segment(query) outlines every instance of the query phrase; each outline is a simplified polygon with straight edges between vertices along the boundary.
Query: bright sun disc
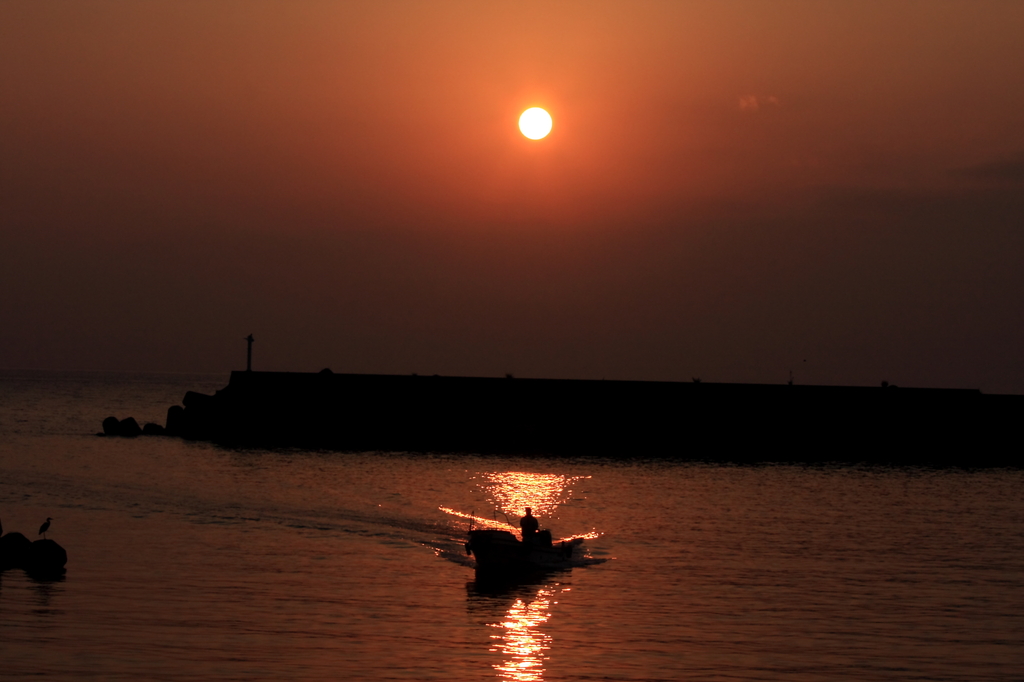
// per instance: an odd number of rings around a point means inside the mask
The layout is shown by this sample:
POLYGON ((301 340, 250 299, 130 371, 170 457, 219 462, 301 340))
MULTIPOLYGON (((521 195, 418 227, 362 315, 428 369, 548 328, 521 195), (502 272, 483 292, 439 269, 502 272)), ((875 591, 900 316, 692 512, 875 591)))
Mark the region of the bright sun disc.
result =
POLYGON ((541 108, 537 107, 533 107, 523 112, 519 119, 519 127, 523 135, 528 138, 534 140, 538 140, 543 138, 548 135, 552 127, 552 120, 548 112, 541 108))

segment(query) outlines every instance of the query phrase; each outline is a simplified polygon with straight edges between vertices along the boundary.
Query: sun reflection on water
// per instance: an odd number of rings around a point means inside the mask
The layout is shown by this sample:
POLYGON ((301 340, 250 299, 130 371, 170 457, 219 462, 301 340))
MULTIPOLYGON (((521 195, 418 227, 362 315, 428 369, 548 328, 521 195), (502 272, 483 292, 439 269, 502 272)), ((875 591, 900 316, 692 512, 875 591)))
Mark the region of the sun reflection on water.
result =
MULTIPOLYGON (((449 507, 439 506, 439 510, 455 517, 471 520, 474 527, 485 529, 507 530, 513 532, 518 532, 518 529, 504 521, 495 520, 458 511, 449 507)), ((593 531, 587 533, 567 535, 567 536, 554 538, 555 543, 563 541, 568 542, 577 538, 584 539, 595 539, 601 536, 601 532, 593 531)))
POLYGON ((550 608, 555 589, 548 587, 539 590, 534 598, 527 602, 520 598, 509 608, 503 621, 499 623, 492 623, 490 627, 501 628, 502 632, 491 637, 501 642, 490 651, 500 652, 504 660, 493 665, 500 678, 517 682, 537 682, 543 679, 544 669, 544 662, 551 647, 551 636, 537 629, 550 618, 550 608))
MULTIPOLYGON (((487 483, 480 484, 487 492, 503 515, 512 514, 513 518, 506 517, 502 520, 461 512, 449 507, 439 506, 440 510, 448 514, 471 521, 471 525, 478 528, 506 530, 519 533, 515 520, 523 515, 528 506, 537 517, 551 517, 559 506, 572 498, 571 486, 577 481, 591 477, 587 476, 569 476, 512 471, 481 474, 487 483)), ((577 538, 592 539, 599 537, 599 533, 593 532, 570 535, 555 540, 567 542, 577 538)))
POLYGON ((572 495, 571 485, 576 481, 587 477, 521 472, 500 472, 483 475, 488 482, 483 485, 501 509, 507 512, 521 515, 526 507, 530 507, 536 515, 544 516, 551 515, 559 505, 565 502, 572 495))

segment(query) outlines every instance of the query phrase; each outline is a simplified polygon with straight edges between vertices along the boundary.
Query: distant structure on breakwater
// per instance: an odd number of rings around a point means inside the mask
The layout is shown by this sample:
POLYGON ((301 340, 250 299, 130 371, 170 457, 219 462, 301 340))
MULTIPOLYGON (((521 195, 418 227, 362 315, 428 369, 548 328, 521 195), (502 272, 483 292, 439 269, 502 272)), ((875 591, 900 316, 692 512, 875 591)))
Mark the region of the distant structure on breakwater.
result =
MULTIPOLYGON (((979 390, 704 383, 337 374, 325 369, 319 373, 233 371, 228 386, 211 396, 188 391, 182 405, 169 408, 166 434, 234 447, 324 449, 617 457, 740 462, 777 461, 852 461, 976 466, 1021 465, 1018 425, 1024 408, 1024 396, 983 394, 979 390)), ((147 425, 150 434, 165 431, 157 425, 147 425)))

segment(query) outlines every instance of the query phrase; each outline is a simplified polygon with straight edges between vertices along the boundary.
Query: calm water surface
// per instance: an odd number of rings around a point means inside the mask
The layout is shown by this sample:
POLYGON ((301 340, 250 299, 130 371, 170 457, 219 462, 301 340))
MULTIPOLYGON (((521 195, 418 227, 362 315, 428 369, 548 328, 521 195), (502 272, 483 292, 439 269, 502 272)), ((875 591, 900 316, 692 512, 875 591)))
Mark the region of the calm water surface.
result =
POLYGON ((109 439, 92 436, 107 415, 163 422, 166 409, 191 389, 213 392, 228 377, 28 373, 0 373, 0 515, 5 529, 32 535, 46 516, 55 518, 50 533, 70 554, 66 578, 40 583, 15 570, 0 574, 0 678, 231 680, 248 679, 638 680, 1019 680, 1024 664, 1024 479, 1022 472, 787 466, 736 467, 659 463, 636 451, 628 463, 581 459, 461 457, 416 454, 234 451, 167 438, 109 439), (514 522, 529 504, 558 537, 591 533, 588 562, 535 584, 499 589, 478 585, 462 546, 468 517, 514 522))

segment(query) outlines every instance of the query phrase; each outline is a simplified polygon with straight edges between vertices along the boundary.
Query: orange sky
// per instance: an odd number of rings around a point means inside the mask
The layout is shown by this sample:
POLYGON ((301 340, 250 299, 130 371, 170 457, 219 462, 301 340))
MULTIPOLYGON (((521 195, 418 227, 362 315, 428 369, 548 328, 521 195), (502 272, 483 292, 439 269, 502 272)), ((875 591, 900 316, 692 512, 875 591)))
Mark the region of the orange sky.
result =
POLYGON ((276 369, 628 378, 782 382, 791 370, 805 383, 896 383, 1024 392, 1024 243, 1024 2, 957 1, 456 3, 210 2, 5 2, 0 16, 0 367, 227 371, 244 361, 242 335, 255 334, 257 367, 276 369), (554 116, 554 132, 539 143, 524 139, 515 128, 520 111, 542 105, 554 116))

